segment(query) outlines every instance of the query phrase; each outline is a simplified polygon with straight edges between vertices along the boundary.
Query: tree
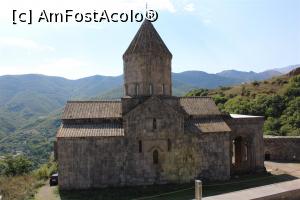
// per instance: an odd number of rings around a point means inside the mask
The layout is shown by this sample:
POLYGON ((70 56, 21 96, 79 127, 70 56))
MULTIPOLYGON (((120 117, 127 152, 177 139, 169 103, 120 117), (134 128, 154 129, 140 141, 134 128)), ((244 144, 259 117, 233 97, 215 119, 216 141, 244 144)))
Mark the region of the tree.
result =
POLYGON ((3 174, 10 176, 13 176, 25 174, 31 171, 32 169, 32 163, 28 158, 23 155, 12 156, 10 155, 11 156, 6 156, 3 161, 3 165, 5 166, 3 172, 3 174))
POLYGON ((262 94, 264 95, 257 95, 255 99, 251 101, 251 109, 249 113, 255 115, 260 115, 268 117, 280 117, 283 111, 286 107, 286 101, 285 97, 278 95, 268 95, 262 94))
POLYGON ((300 97, 297 97, 293 99, 287 104, 287 108, 283 111, 283 115, 280 118, 280 120, 283 126, 281 127, 281 131, 283 134, 290 135, 300 135, 300 97))
POLYGON ((294 77, 291 79, 285 92, 286 95, 290 97, 295 97, 300 96, 300 75, 299 75, 295 77, 294 77))
POLYGON ((280 121, 279 119, 276 119, 272 117, 268 117, 264 124, 264 125, 263 129, 266 134, 269 135, 280 135, 279 130, 281 126, 280 121))
POLYGON ((207 96, 208 94, 208 89, 204 89, 200 88, 201 89, 195 89, 187 93, 186 96, 190 96, 188 97, 195 96, 207 96))
POLYGON ((228 98, 224 96, 217 94, 219 95, 216 95, 212 97, 214 101, 216 104, 217 105, 221 104, 225 104, 227 102, 228 98))
POLYGON ((259 86, 261 84, 259 83, 261 82, 256 81, 252 82, 252 85, 255 86, 259 86))
POLYGON ((229 112, 227 113, 244 114, 249 114, 250 110, 250 108, 249 99, 239 96, 237 96, 233 98, 228 100, 224 105, 224 111, 229 112))

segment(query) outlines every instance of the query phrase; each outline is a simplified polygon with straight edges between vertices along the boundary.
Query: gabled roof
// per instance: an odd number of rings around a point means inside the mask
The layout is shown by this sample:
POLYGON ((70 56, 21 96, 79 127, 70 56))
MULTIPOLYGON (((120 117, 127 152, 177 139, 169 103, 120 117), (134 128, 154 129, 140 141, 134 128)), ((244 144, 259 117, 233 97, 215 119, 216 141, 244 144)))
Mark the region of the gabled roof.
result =
POLYGON ((203 118, 191 119, 185 122, 185 126, 188 130, 193 131, 199 131, 202 133, 209 133, 226 132, 230 132, 231 130, 229 127, 222 118, 220 115, 219 117, 207 118, 203 118))
POLYGON ((124 130, 121 123, 115 122, 107 122, 109 123, 93 124, 62 124, 62 125, 59 129, 56 136, 58 138, 67 138, 88 137, 109 137, 124 136, 124 130))
POLYGON ((119 101, 68 101, 65 108, 62 116, 62 120, 69 119, 100 119, 105 118, 107 119, 112 118, 121 118, 122 116, 121 102, 119 101))
POLYGON ((159 55, 163 54, 172 57, 171 53, 167 47, 150 21, 146 20, 142 23, 142 24, 135 36, 131 42, 124 54, 123 57, 130 54, 142 54, 151 52, 159 55))
POLYGON ((180 112, 174 108, 170 105, 162 101, 160 97, 158 96, 152 96, 150 97, 146 100, 144 102, 140 103, 129 111, 129 112, 126 113, 126 115, 130 115, 130 114, 135 112, 136 111, 141 107, 145 106, 146 105, 150 102, 153 101, 157 101, 162 104, 163 104, 165 110, 161 110, 161 112, 166 111, 173 112, 173 114, 180 115, 184 115, 182 114, 184 113, 180 112))
POLYGON ((196 116, 213 115, 221 115, 221 113, 216 105, 213 100, 209 97, 181 97, 179 98, 180 104, 184 110, 188 115, 196 116))

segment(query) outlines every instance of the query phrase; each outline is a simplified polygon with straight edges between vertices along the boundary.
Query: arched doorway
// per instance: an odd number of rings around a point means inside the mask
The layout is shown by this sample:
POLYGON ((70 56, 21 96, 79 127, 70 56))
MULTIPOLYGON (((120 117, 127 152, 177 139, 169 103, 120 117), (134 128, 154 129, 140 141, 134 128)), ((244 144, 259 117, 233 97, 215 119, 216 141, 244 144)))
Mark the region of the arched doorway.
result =
POLYGON ((270 153, 268 152, 269 151, 265 152, 265 161, 269 161, 271 157, 270 153))
POLYGON ((233 140, 232 141, 232 165, 237 168, 240 167, 242 160, 242 137, 237 137, 233 140))

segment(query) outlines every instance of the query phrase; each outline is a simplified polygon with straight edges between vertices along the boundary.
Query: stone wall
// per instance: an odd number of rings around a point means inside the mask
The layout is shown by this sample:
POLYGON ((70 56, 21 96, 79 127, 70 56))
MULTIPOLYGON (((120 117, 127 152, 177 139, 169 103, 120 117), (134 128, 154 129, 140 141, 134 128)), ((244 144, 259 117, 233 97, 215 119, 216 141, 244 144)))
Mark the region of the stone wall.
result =
POLYGON ((171 65, 171 59, 172 58, 160 55, 144 54, 143 55, 137 54, 127 55, 124 59, 124 78, 125 96, 140 96, 161 95, 172 95, 171 65), (150 90, 150 84, 152 88, 150 90), (136 93, 138 89, 138 95, 136 93))
POLYGON ((265 137, 264 139, 265 151, 264 149, 266 161, 267 160, 290 161, 300 161, 300 137, 265 137))
MULTIPOLYGON (((228 180, 230 177, 230 133, 223 133, 203 133, 198 136, 196 136, 197 140, 198 151, 197 154, 200 158, 199 163, 199 167, 200 166, 198 170, 197 175, 201 180, 228 180)), ((187 142, 186 144, 191 144, 187 142)))
POLYGON ((57 153, 59 166, 59 184, 61 189, 82 189, 98 187, 113 186, 120 186, 124 184, 123 173, 125 159, 124 152, 124 137, 105 137, 97 138, 87 137, 85 138, 76 138, 58 139, 57 144, 58 149, 57 153))
POLYGON ((127 184, 132 185, 155 184, 166 183, 167 181, 163 174, 163 161, 167 158, 170 151, 168 147, 168 141, 171 143, 172 149, 176 147, 176 141, 182 137, 184 132, 184 120, 182 115, 174 110, 172 107, 162 103, 160 99, 156 97, 150 97, 149 99, 133 108, 129 113, 124 116, 124 128, 126 137, 128 140, 127 156, 126 179, 127 184), (154 151, 158 151, 158 163, 154 165, 153 158, 154 151))

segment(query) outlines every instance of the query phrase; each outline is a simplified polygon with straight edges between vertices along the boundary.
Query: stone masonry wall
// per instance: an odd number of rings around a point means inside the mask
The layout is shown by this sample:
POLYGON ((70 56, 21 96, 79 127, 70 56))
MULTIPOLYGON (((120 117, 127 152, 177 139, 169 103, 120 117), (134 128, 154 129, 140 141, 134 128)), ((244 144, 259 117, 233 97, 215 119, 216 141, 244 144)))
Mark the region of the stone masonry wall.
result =
MULTIPOLYGON (((202 180, 228 180, 230 177, 230 133, 197 133, 200 134, 195 136, 196 140, 196 144, 198 148, 197 151, 197 155, 200 158, 199 163, 199 168, 197 168, 197 176, 202 180)), ((190 143, 186 141, 186 144, 192 144, 190 143)))
POLYGON ((120 186, 124 184, 123 173, 122 174, 124 163, 124 137, 103 137, 101 138, 78 138, 58 139, 58 149, 59 177, 59 184, 61 189, 84 189, 97 187, 114 186, 120 186))
POLYGON ((126 137, 128 140, 127 151, 126 179, 127 184, 132 185, 159 184, 166 183, 166 179, 163 175, 162 165, 169 153, 168 146, 168 141, 170 141, 173 149, 177 140, 181 137, 184 131, 183 128, 183 117, 169 106, 164 104, 156 97, 151 97, 147 100, 137 106, 127 114, 124 117, 124 128, 126 137), (158 151, 158 164, 153 164, 153 155, 154 151, 158 151), (154 123, 156 124, 156 127, 152 127, 154 123), (139 148, 140 144, 141 142, 141 152, 139 148))
POLYGON ((134 54, 126 56, 124 60, 124 75, 125 85, 124 83, 125 91, 125 95, 132 96, 136 96, 136 84, 139 88, 138 91, 138 95, 145 96, 150 96, 151 94, 150 89, 150 85, 152 85, 152 94, 157 95, 172 95, 171 64, 171 58, 163 56, 159 56, 150 54, 147 55, 134 54))
POLYGON ((268 157, 266 154, 269 154, 269 160, 288 161, 300 161, 300 137, 265 137, 264 140, 265 149, 264 151, 265 153, 265 157, 268 157))

